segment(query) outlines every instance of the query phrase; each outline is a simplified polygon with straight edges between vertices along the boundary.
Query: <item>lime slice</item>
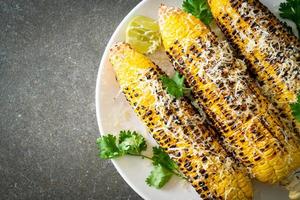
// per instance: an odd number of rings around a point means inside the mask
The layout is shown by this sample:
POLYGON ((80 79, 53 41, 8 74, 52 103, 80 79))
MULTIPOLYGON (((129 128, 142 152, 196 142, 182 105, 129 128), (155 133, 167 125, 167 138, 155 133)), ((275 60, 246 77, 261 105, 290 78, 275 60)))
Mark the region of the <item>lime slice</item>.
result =
POLYGON ((135 49, 141 53, 153 53, 161 44, 161 38, 159 30, 159 27, 155 20, 152 19, 144 16, 135 16, 129 23, 127 27, 126 34, 126 42, 128 43, 135 49))

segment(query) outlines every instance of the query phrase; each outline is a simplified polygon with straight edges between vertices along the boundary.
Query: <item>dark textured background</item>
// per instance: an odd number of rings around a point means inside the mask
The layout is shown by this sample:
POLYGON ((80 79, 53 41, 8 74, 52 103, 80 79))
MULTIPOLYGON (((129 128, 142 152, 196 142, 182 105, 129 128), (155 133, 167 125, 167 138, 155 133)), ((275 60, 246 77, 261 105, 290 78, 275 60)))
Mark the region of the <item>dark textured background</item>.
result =
POLYGON ((0 166, 0 199, 104 199, 141 199, 122 179, 113 166, 110 161, 100 161, 97 157, 97 152, 95 141, 98 135, 98 129, 96 121, 94 95, 97 71, 101 56, 108 41, 115 28, 123 18, 139 1, 135 0, 76 0, 72 1, 62 0, 26 0, 6 1, 0 0, 0 166))

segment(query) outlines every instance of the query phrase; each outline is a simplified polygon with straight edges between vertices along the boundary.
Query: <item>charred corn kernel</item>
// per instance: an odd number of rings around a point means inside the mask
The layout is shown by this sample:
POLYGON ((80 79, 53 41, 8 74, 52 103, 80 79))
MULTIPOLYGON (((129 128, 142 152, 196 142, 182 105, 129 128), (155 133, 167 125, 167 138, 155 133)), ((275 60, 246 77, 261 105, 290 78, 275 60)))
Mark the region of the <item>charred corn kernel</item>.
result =
POLYGON ((139 117, 148 128, 153 137, 178 165, 181 171, 188 179, 195 189, 203 199, 252 199, 252 188, 251 183, 244 169, 240 169, 228 155, 215 138, 215 133, 204 121, 204 119, 186 99, 176 99, 169 95, 163 88, 160 78, 164 73, 153 63, 145 56, 135 51, 128 44, 120 43, 112 48, 110 54, 110 61, 116 73, 116 77, 125 96, 132 107, 139 117))
POLYGON ((264 182, 273 183, 277 182, 286 177, 300 166, 300 155, 299 140, 287 129, 283 129, 283 125, 273 112, 274 108, 260 92, 247 73, 245 63, 241 60, 235 58, 226 41, 219 42, 214 33, 210 31, 207 27, 196 18, 189 14, 182 12, 180 9, 161 6, 159 14, 159 22, 164 46, 169 57, 175 69, 181 73, 186 79, 186 83, 191 89, 195 100, 204 110, 214 126, 220 132, 221 140, 229 151, 242 163, 248 168, 250 173, 259 180, 264 182))
POLYGON ((300 43, 296 36, 290 34, 279 20, 262 4, 257 0, 246 0, 242 1, 236 0, 208 0, 213 15, 221 29, 231 44, 246 58, 249 63, 250 70, 255 74, 261 85, 266 96, 268 96, 273 103, 275 103, 278 109, 278 116, 299 135, 299 123, 296 122, 292 114, 289 104, 297 101, 297 95, 300 90, 300 43))

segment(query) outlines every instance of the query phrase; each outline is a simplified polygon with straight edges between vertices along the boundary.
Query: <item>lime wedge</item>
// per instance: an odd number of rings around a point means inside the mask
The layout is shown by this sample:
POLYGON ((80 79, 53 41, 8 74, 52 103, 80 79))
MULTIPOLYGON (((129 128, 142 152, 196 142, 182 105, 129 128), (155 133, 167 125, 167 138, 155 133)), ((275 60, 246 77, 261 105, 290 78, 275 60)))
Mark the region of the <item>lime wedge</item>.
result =
POLYGON ((154 52, 161 44, 161 38, 159 30, 159 27, 155 20, 152 19, 144 16, 135 16, 129 23, 126 30, 126 43, 128 43, 135 49, 141 53, 147 54, 149 53, 150 54, 154 52))

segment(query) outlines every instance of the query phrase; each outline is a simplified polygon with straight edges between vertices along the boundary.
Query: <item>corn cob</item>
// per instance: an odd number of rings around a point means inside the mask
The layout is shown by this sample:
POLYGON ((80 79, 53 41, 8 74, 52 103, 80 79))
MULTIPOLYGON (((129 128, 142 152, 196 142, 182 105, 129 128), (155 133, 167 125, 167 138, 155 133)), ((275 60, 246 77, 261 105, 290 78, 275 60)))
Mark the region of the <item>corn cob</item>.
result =
POLYGON ((281 22, 262 4, 257 0, 245 0, 241 1, 235 0, 208 0, 213 15, 217 23, 229 41, 246 59, 249 64, 249 69, 258 79, 263 89, 264 94, 276 105, 279 110, 279 117, 299 135, 299 127, 292 114, 289 104, 297 101, 297 95, 300 90, 300 42, 294 35, 289 33, 281 22))
POLYGON ((125 96, 136 113, 148 128, 153 137, 178 165, 180 170, 186 177, 203 199, 252 199, 252 188, 250 180, 247 176, 244 169, 240 169, 228 155, 215 138, 215 132, 208 126, 204 122, 204 117, 198 114, 194 107, 185 99, 178 100, 171 96, 164 90, 160 77, 165 74, 153 63, 145 56, 135 51, 128 45, 124 43, 120 43, 112 48, 110 54, 110 61, 116 73, 116 77, 125 96))
POLYGON ((275 183, 286 177, 300 166, 300 154, 299 141, 289 130, 282 129, 283 125, 272 111, 274 109, 270 103, 266 100, 257 87, 251 80, 247 73, 245 64, 242 60, 234 58, 233 54, 226 41, 219 42, 214 33, 209 30, 205 25, 192 15, 182 12, 180 9, 161 6, 159 13, 159 22, 164 46, 167 54, 173 64, 174 68, 186 78, 186 84, 191 88, 195 100, 198 105, 202 106, 207 115, 210 119, 215 127, 220 133, 224 146, 242 163, 247 167, 252 175, 262 182, 275 183))

